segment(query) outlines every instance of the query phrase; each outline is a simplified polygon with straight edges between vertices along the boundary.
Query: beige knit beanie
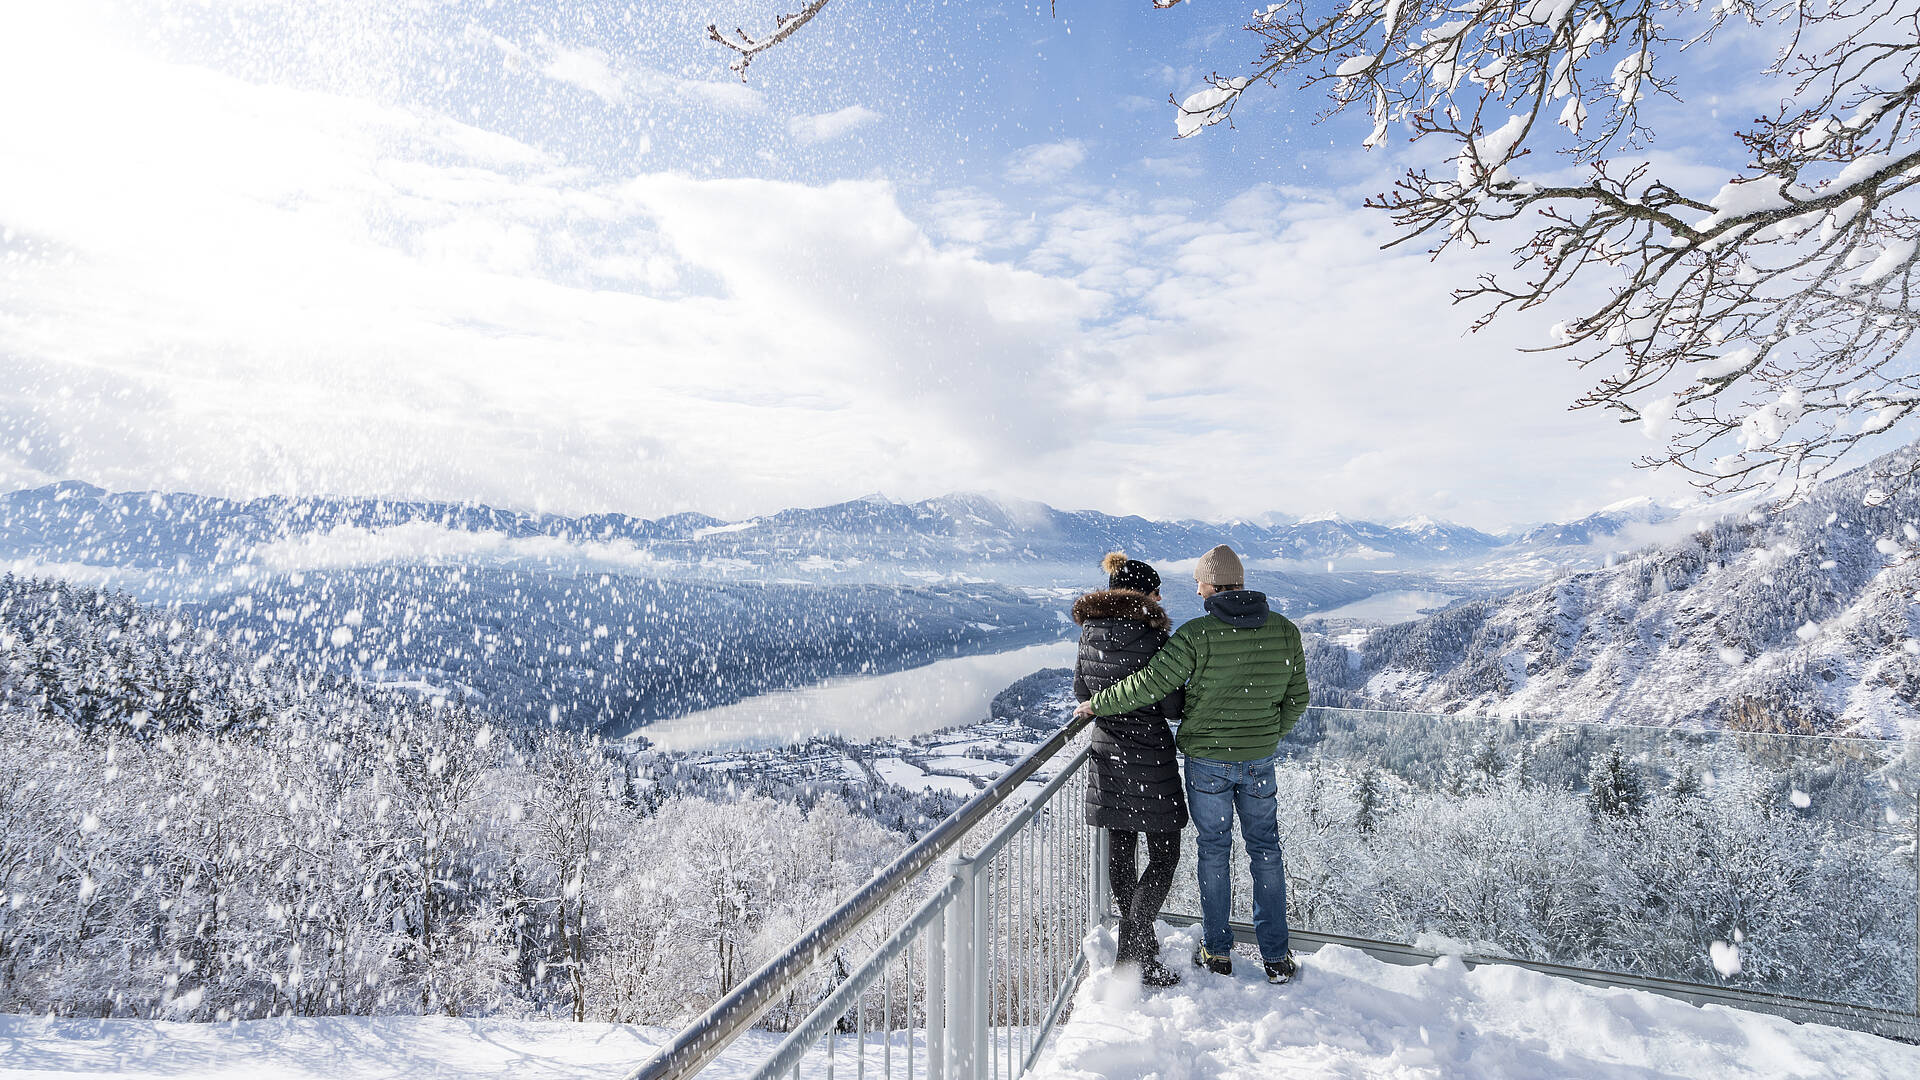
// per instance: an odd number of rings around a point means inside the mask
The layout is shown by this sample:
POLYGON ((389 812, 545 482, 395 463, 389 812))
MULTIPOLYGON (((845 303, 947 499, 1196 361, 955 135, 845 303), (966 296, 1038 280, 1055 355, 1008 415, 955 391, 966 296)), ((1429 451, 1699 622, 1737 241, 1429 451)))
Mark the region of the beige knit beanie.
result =
POLYGON ((1194 573, 1197 582, 1215 585, 1244 584, 1245 578, 1241 560, 1229 546, 1223 544, 1215 547, 1203 555, 1199 560, 1194 573))

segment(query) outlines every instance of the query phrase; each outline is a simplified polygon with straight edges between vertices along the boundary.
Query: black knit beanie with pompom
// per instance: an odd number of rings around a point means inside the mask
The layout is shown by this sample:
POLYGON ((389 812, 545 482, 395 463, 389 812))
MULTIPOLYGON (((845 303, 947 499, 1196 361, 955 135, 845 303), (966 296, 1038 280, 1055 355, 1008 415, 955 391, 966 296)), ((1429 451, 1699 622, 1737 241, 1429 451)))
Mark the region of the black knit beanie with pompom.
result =
POLYGON ((1109 588, 1130 590, 1148 594, 1158 591, 1161 585, 1160 575, 1148 563, 1128 558, 1123 552, 1112 552, 1105 556, 1101 565, 1109 575, 1109 588))

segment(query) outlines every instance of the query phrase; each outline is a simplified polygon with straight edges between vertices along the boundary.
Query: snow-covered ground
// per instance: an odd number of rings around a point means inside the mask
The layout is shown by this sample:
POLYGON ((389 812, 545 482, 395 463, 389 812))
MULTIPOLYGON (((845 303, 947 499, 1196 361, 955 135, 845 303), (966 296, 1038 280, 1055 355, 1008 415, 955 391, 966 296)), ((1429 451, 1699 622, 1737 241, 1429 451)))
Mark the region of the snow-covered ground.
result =
POLYGON ((874 771, 886 781, 911 790, 930 788, 937 791, 946 791, 968 797, 977 793, 979 788, 970 781, 962 777, 930 774, 913 764, 900 759, 890 757, 873 761, 874 771))
MULTIPOLYGON (((1034 1075, 1037 1080, 1280 1080, 1287 1077, 1501 1078, 1604 1077, 1614 1080, 1693 1078, 1909 1078, 1920 1075, 1920 1047, 1855 1032, 1715 1006, 1699 1007, 1644 992, 1593 988, 1514 967, 1491 965, 1468 970, 1453 956, 1418 967, 1396 966, 1336 945, 1303 957, 1301 979, 1287 987, 1269 987, 1245 954, 1231 979, 1197 973, 1185 960, 1199 931, 1161 927, 1164 960, 1186 976, 1179 988, 1147 993, 1112 970, 1112 931, 1089 936, 1096 966, 1034 1075)), ((294 1018, 219 1024, 0 1016, 0 1080, 105 1078, 138 1080, 549 1080, 617 1077, 646 1059, 670 1033, 664 1028, 592 1023, 432 1017, 294 1018)), ((716 1080, 739 1080, 772 1052, 780 1037, 754 1031, 733 1046, 703 1076, 716 1080)), ((849 1040, 842 1039, 836 1075, 857 1071, 849 1040)), ((825 1076, 825 1056, 817 1051, 803 1063, 802 1077, 825 1076)), ((880 1046, 871 1043, 868 1067, 879 1063, 880 1046)))
POLYGON ((1595 988, 1515 967, 1491 965, 1468 970, 1453 956, 1414 968, 1389 964, 1347 947, 1329 946, 1303 958, 1300 980, 1286 987, 1269 986, 1250 955, 1238 955, 1233 979, 1196 972, 1187 960, 1199 930, 1161 927, 1164 961, 1184 974, 1181 986, 1143 994, 1136 981, 1111 970, 1112 931, 1095 931, 1087 944, 1098 962, 1036 1075, 1043 1080, 1144 1080, 1314 1077, 1485 1078, 1607 1077, 1611 1080, 1688 1078, 1911 1078, 1920 1075, 1920 1047, 1833 1027, 1796 1024, 1778 1017, 1716 1006, 1702 1007, 1639 991, 1595 988))

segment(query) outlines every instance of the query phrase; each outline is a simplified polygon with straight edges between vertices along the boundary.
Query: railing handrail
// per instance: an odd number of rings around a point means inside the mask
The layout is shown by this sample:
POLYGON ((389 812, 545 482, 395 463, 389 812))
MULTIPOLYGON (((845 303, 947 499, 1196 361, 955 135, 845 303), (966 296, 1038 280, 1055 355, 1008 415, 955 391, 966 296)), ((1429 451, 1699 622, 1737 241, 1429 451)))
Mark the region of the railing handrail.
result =
POLYGON ((1525 714, 1516 716, 1494 715, 1472 712, 1430 712, 1408 709, 1379 707, 1312 705, 1306 711, 1317 713, 1384 714, 1456 723, 1517 724, 1538 727, 1637 732, 1670 736, 1701 736, 1709 738, 1755 738, 1837 743, 1860 743, 1880 747, 1900 747, 1911 741, 1905 737, 1811 732, 1780 732, 1727 728, 1714 728, 1591 719, 1562 719, 1525 714))
POLYGON ((922 873, 959 844, 972 829, 1013 796, 1023 782, 1070 743, 1090 721, 1074 719, 1065 725, 910 847, 850 898, 679 1032, 651 1058, 627 1076, 629 1080, 682 1080, 699 1072, 744 1031, 794 983, 803 977, 817 962, 922 873))
MULTIPOLYGON (((1052 801, 1086 760, 1089 750, 1083 746, 1023 808, 1000 826, 999 832, 971 855, 955 860, 956 871, 944 888, 935 891, 905 923, 798 1025, 793 1028, 771 1058, 760 1066, 759 1077, 783 1077, 832 1025, 840 1021, 852 1003, 860 1000, 876 971, 882 970, 930 925, 940 925, 950 906, 964 899, 979 867, 990 862, 1007 841, 1026 827, 1052 801), (971 861, 973 867, 962 871, 959 864, 971 861)), ((1049 1028, 1064 1006, 1064 996, 1078 984, 1077 968, 1056 996, 1043 1028, 1049 1028)), ((1034 1045, 1034 1055, 1039 1052, 1045 1035, 1034 1045)), ((930 1012, 937 1011, 930 999, 930 1012)))

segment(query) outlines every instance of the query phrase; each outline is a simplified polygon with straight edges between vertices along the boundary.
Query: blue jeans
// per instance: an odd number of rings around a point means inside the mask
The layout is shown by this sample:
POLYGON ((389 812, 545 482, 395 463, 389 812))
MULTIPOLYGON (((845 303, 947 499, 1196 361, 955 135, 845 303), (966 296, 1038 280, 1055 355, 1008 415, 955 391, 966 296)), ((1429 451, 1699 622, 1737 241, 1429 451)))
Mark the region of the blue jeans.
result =
POLYGON ((1251 869, 1255 934, 1263 959, 1277 960, 1289 953, 1289 941, 1286 923, 1286 884, 1276 816, 1275 756, 1244 762, 1225 762, 1188 756, 1185 765, 1185 781, 1189 810, 1197 832, 1197 861, 1204 944, 1209 953, 1227 954, 1234 943, 1230 922, 1232 887, 1230 868, 1233 819, 1237 811, 1251 869))

